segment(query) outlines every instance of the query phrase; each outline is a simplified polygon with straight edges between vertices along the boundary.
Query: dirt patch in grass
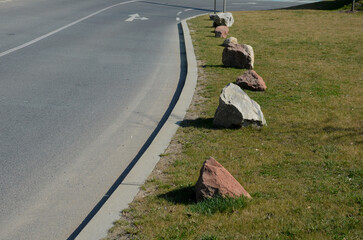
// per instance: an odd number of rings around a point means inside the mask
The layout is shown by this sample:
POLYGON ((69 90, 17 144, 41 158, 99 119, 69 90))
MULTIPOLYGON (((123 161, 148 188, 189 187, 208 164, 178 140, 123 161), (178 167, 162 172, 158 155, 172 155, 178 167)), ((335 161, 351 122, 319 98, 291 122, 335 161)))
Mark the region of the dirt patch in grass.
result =
POLYGON ((222 40, 213 37, 211 23, 206 15, 189 21, 198 60, 201 75, 192 106, 169 148, 163 155, 159 164, 143 187, 141 193, 123 213, 123 218, 117 222, 109 235, 109 239, 328 239, 358 239, 362 237, 363 199, 362 185, 363 181, 362 159, 363 153, 363 89, 363 50, 361 46, 363 39, 363 14, 341 14, 330 11, 292 10, 245 12, 234 13, 235 21, 229 35, 237 37, 239 42, 253 46, 255 53, 255 71, 264 78, 268 88, 265 92, 254 92, 246 91, 249 96, 260 104, 269 126, 261 128, 215 129, 211 125, 221 89, 246 71, 221 66, 222 40), (194 198, 194 188, 203 162, 211 156, 215 157, 245 188, 254 199, 239 202, 214 203, 229 211, 212 210, 207 203, 198 206, 194 198))

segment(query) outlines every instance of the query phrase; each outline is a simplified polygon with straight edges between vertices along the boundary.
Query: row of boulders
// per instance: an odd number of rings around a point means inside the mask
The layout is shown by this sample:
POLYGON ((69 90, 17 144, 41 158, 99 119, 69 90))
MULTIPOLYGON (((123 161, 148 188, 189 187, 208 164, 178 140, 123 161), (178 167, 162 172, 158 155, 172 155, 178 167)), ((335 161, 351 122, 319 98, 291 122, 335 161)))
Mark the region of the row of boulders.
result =
POLYGON ((242 89, 245 89, 255 91, 264 91, 267 87, 261 76, 260 76, 253 70, 254 66, 254 51, 251 45, 243 44, 238 44, 236 37, 231 37, 227 38, 228 33, 234 22, 233 15, 230 13, 218 13, 216 14, 211 14, 209 19, 213 20, 213 25, 215 28, 215 36, 218 37, 226 38, 223 44, 224 48, 222 55, 222 62, 224 66, 245 69, 249 69, 242 75, 237 77, 235 84, 233 83, 228 84, 222 91, 219 100, 219 105, 216 111, 213 123, 214 126, 219 127, 224 127, 228 128, 245 126, 253 124, 253 125, 262 126, 267 124, 260 107, 259 104, 252 100, 242 89))
POLYGON ((209 18, 213 20, 213 26, 215 27, 214 34, 215 32, 215 37, 220 38, 227 38, 223 43, 225 47, 223 51, 222 60, 223 64, 228 67, 232 67, 244 69, 253 69, 254 65, 254 54, 253 49, 250 45, 242 44, 238 44, 237 38, 233 37, 228 38, 229 31, 229 27, 233 25, 234 21, 232 13, 218 13, 216 14, 211 14, 209 18))
POLYGON ((232 14, 227 12, 228 13, 222 13, 212 14, 210 15, 210 19, 213 20, 213 27, 215 27, 214 34, 215 32, 215 37, 222 38, 227 38, 227 36, 229 32, 229 27, 231 27, 233 25, 234 21, 233 15, 232 14))
MULTIPOLYGON (((267 87, 261 76, 260 76, 253 70, 254 66, 254 52, 252 46, 245 44, 238 44, 237 39, 233 37, 227 38, 229 31, 229 27, 233 26, 234 20, 231 13, 219 13, 217 14, 211 14, 210 18, 213 22, 215 37, 222 38, 226 38, 223 44, 224 48, 222 56, 222 62, 224 66, 244 69, 248 69, 244 74, 237 77, 236 83, 230 83, 222 89, 219 100, 219 104, 214 116, 213 125, 217 127, 234 128, 252 125, 262 126, 266 125, 266 121, 258 103, 251 99, 242 89, 254 91, 264 91, 267 87)), ((251 196, 231 174, 219 163, 213 158, 204 162, 196 185, 196 196, 197 200, 219 196, 224 196, 235 197, 244 196, 251 199, 251 196)))

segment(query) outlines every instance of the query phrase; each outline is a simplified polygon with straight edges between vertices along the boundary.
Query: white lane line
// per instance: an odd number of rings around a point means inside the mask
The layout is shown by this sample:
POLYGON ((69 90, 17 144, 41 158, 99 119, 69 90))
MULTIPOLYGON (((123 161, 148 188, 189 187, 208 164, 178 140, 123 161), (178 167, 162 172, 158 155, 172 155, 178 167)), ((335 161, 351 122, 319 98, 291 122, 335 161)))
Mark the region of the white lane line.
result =
POLYGON ((185 12, 190 11, 194 9, 186 9, 184 10, 185 12))
POLYGON ((87 16, 73 22, 69 24, 59 28, 51 32, 32 40, 19 46, 8 50, 4 52, 0 53, 0 57, 2 57, 16 51, 31 45, 37 42, 55 34, 72 26, 81 22, 98 14, 105 11, 115 7, 118 6, 126 4, 141 1, 139 0, 133 0, 129 1, 123 2, 116 4, 115 4, 95 12, 87 16))
POLYGON ((181 11, 177 13, 177 16, 179 16, 182 12, 181 11))

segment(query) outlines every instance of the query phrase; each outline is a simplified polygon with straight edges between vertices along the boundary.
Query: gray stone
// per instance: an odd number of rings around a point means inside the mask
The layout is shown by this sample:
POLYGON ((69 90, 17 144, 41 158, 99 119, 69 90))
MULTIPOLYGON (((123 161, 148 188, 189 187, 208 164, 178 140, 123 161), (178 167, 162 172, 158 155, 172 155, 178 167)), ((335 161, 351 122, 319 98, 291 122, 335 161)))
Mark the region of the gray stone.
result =
POLYGON ((226 46, 231 43, 234 44, 238 44, 237 38, 233 37, 230 37, 228 38, 224 41, 223 45, 226 46))
POLYGON ((234 21, 234 19, 232 13, 228 12, 224 13, 218 13, 212 16, 210 16, 211 20, 213 18, 214 23, 213 24, 214 27, 219 26, 224 26, 231 27, 233 25, 234 21))
POLYGON ((218 127, 233 128, 251 125, 255 125, 260 126, 267 125, 264 116, 258 103, 253 100, 236 84, 231 83, 224 87, 219 99, 219 105, 216 111, 213 122, 213 126, 218 127))
POLYGON ((253 69, 254 65, 254 53, 253 49, 250 45, 229 43, 223 50, 222 59, 223 64, 228 67, 232 67, 244 69, 253 69))

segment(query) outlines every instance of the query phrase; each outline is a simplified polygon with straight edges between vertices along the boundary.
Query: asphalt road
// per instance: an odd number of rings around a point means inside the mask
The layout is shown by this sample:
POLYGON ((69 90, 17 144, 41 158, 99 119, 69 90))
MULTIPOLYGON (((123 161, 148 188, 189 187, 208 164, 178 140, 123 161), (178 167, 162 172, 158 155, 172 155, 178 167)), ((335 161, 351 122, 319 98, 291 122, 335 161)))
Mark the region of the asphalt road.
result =
MULTIPOLYGON (((182 19, 213 10, 213 1, 207 0, 122 1, 110 0, 0 0, 0 227, 0 239, 67 239, 104 195, 138 152, 160 121, 176 91, 179 82, 184 76, 181 67, 181 55, 177 23, 182 19)), ((253 10, 279 8, 298 4, 297 2, 228 0, 227 10, 253 10)), ((217 7, 221 9, 221 0, 217 7)))

